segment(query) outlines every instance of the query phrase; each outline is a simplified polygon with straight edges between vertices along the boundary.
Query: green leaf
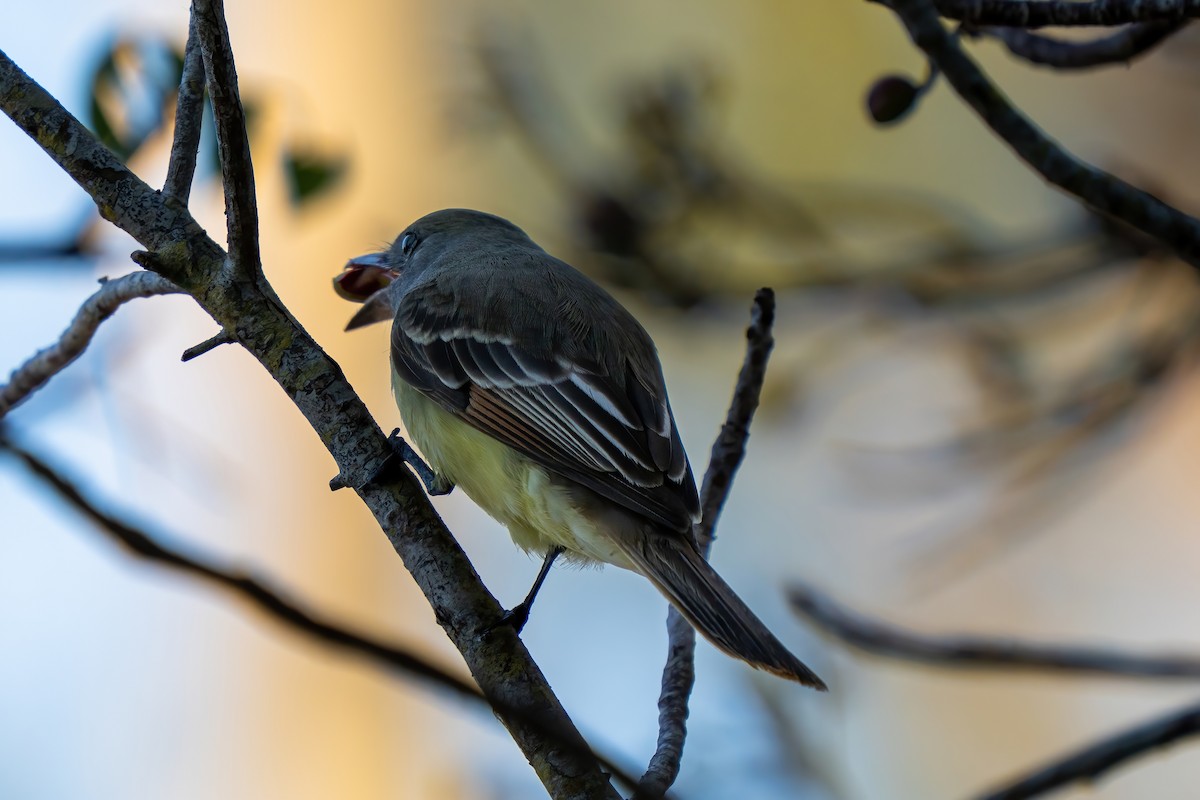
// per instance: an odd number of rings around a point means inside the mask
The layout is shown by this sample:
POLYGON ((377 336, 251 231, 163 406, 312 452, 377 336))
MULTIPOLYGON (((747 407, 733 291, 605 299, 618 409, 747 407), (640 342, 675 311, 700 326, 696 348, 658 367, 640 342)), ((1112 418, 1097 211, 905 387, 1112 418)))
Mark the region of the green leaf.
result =
POLYGON ((343 181, 348 169, 348 160, 342 155, 326 155, 301 148, 284 150, 284 167, 289 189, 289 193, 293 206, 298 208, 337 187, 343 181))
POLYGON ((168 118, 167 107, 173 103, 182 69, 182 55, 166 40, 154 37, 114 39, 92 72, 89 84, 88 125, 101 141, 126 162, 145 142, 165 125, 168 118))

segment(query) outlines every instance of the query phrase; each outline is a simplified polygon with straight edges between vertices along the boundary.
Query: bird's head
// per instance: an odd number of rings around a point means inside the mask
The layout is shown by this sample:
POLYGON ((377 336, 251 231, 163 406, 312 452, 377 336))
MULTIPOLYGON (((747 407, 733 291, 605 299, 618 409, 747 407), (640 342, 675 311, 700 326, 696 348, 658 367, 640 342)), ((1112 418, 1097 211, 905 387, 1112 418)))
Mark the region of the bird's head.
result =
POLYGON ((344 299, 363 303, 363 307, 350 319, 346 331, 393 318, 404 286, 411 285, 431 270, 455 269, 475 258, 484 257, 494 248, 514 244, 523 247, 539 249, 521 229, 504 219, 487 213, 465 209, 445 209, 425 216, 408 226, 386 250, 352 258, 334 280, 335 291, 344 299))

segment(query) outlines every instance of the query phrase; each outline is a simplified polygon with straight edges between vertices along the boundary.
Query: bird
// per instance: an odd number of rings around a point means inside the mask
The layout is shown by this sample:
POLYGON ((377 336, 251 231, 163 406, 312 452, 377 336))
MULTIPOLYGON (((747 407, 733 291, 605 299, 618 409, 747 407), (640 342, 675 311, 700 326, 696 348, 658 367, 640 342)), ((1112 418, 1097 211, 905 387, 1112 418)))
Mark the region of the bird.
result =
POLYGON ((520 632, 543 581, 557 557, 580 564, 606 563, 646 577, 696 630, 718 649, 757 668, 823 691, 823 681, 778 640, 700 554, 692 532, 701 515, 694 477, 672 412, 657 350, 647 331, 621 303, 586 275, 542 249, 518 226, 499 216, 468 209, 443 209, 415 220, 384 250, 350 259, 342 275, 365 271, 386 276, 347 325, 347 331, 391 319, 390 352, 393 392, 409 441, 399 440, 398 451, 422 478, 431 496, 459 488, 508 530, 516 546, 545 559, 528 596, 502 619, 520 632))

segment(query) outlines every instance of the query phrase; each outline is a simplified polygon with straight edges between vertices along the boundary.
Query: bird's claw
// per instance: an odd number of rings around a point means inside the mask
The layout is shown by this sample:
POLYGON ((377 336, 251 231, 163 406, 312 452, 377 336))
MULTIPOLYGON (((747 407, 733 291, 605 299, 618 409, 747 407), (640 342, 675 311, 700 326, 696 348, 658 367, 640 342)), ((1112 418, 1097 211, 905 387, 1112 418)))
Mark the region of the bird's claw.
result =
POLYGON ((485 635, 504 627, 510 627, 519 637, 530 616, 530 604, 523 602, 505 611, 498 620, 484 628, 485 635))
POLYGON ((387 439, 392 452, 371 475, 365 485, 382 482, 399 464, 407 464, 420 479, 430 496, 439 496, 449 494, 454 488, 454 484, 443 477, 436 474, 400 434, 400 428, 395 428, 387 439))

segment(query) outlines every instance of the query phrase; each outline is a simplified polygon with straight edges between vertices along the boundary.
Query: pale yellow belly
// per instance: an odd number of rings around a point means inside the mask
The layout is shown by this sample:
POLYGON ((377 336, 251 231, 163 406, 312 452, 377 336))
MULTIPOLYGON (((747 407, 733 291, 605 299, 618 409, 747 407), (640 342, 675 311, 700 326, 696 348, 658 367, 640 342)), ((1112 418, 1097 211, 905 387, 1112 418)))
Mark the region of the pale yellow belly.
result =
POLYGON ((586 515, 569 487, 515 450, 466 424, 428 399, 394 375, 393 386, 397 402, 410 441, 423 455, 434 471, 452 482, 486 512, 507 527, 514 542, 524 550, 541 554, 555 546, 564 547, 567 559, 577 562, 605 562, 628 569, 633 567, 612 543, 610 536, 586 515))

